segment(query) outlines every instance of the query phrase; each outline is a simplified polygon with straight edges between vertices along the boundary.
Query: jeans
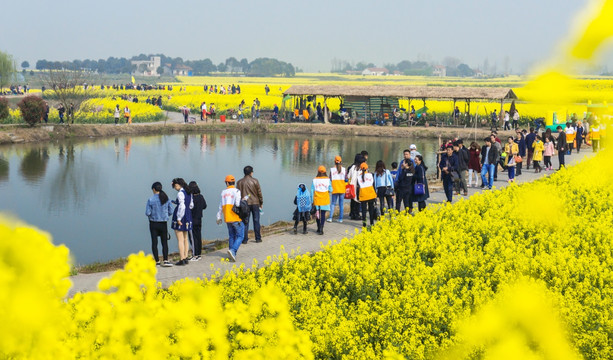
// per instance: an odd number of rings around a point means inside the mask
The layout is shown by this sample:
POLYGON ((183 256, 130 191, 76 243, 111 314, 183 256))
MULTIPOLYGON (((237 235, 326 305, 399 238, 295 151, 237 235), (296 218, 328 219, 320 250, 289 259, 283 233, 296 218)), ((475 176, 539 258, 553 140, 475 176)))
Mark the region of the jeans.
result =
POLYGON ((443 186, 446 197, 448 202, 452 202, 453 192, 453 186, 454 182, 452 176, 449 174, 443 175, 442 180, 443 178, 443 186))
POLYGON ((475 185, 478 185, 479 172, 478 171, 473 169, 469 169, 468 174, 468 186, 470 187, 472 184, 473 175, 474 173, 475 185))
POLYGON ((226 223, 228 228, 229 236, 229 249, 236 255, 240 245, 242 243, 244 232, 244 224, 241 220, 236 222, 230 222, 226 223))
POLYGON ((551 160, 551 156, 544 156, 544 164, 545 168, 548 168, 552 166, 551 160))
POLYGON ((330 212, 329 219, 332 220, 335 207, 336 203, 340 204, 339 205, 339 214, 338 219, 340 220, 338 221, 343 220, 344 206, 344 193, 340 194, 332 194, 331 197, 330 212))
POLYGON ((559 151, 558 153, 559 165, 559 169, 562 169, 560 168, 565 167, 565 156, 566 152, 564 151, 559 151))
POLYGON ((385 214, 385 209, 394 209, 393 198, 391 195, 385 195, 385 193, 386 187, 379 187, 381 188, 377 188, 377 197, 379 200, 380 210, 381 214, 385 214), (385 203, 387 203, 387 206, 385 206, 385 203), (384 195, 379 195, 382 194, 384 195))
POLYGON ((248 216, 243 220, 244 226, 245 224, 243 242, 248 242, 248 238, 249 222, 252 215, 253 217, 253 225, 256 243, 261 241, 260 224, 260 218, 259 205, 249 205, 250 212, 248 216))
POLYGON ((160 261, 159 260, 157 242, 158 235, 160 237, 162 245, 163 257, 164 260, 168 260, 168 239, 167 222, 156 222, 150 221, 149 224, 152 246, 152 252, 156 262, 160 261))
POLYGON ((317 215, 315 215, 316 217, 317 231, 323 233, 323 229, 325 224, 326 214, 326 210, 318 210, 319 212, 319 218, 317 218, 317 215))
POLYGON ((509 166, 507 167, 508 175, 509 180, 514 180, 515 176, 515 166, 509 166))
POLYGON ((526 168, 529 169, 530 167, 530 163, 533 161, 534 149, 528 149, 527 153, 526 166, 527 164, 526 168))
POLYGON ((482 167, 481 174, 482 182, 483 186, 486 186, 491 189, 493 185, 493 181, 495 168, 496 165, 492 164, 484 164, 482 167), (489 178, 489 182, 486 176, 487 174, 489 178))

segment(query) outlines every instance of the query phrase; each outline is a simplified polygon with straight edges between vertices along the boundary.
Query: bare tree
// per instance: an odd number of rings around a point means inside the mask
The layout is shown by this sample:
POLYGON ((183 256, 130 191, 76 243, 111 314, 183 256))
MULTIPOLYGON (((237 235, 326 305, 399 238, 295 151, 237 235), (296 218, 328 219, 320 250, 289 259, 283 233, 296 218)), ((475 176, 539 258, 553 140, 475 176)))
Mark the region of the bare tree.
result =
POLYGON ((78 116, 81 111, 81 104, 95 96, 92 85, 93 77, 91 73, 80 69, 76 70, 72 70, 63 68, 59 70, 48 70, 41 75, 44 86, 51 92, 50 98, 54 99, 66 109, 68 117, 67 122, 71 120, 74 122, 74 118, 78 116), (71 115, 71 108, 73 110, 71 115))

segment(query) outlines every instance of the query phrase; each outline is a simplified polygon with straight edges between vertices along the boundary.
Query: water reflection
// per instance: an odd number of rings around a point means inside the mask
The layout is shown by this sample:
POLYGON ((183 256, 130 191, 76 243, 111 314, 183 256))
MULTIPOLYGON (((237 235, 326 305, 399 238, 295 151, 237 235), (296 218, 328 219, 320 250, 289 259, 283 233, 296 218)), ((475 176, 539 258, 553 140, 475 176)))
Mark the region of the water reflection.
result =
POLYGON ((99 179, 100 179, 99 164, 94 161, 90 161, 82 157, 77 158, 74 144, 69 144, 64 146, 60 144, 58 157, 61 165, 49 180, 49 187, 46 194, 41 195, 47 204, 47 208, 51 211, 65 211, 68 209, 78 209, 83 207, 87 202, 95 200, 95 196, 101 190, 99 179))
MULTIPOLYGON (((20 173, 25 181, 29 183, 38 183, 45 175, 49 158, 49 152, 47 147, 42 148, 35 148, 28 150, 22 159, 20 167, 20 173)), ((8 170, 8 163, 7 168, 8 170)))
POLYGON ((9 162, 5 159, 0 157, 0 182, 3 182, 8 180, 9 176, 9 162))

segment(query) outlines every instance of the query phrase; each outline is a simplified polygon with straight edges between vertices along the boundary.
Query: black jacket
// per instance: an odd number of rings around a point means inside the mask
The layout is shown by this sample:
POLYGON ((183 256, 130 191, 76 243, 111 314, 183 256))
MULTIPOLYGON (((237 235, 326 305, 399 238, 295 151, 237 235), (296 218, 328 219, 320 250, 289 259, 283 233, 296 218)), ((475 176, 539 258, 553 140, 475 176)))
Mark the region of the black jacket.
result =
MULTIPOLYGON (((498 161, 500 156, 496 147, 494 144, 492 144, 489 151, 488 159, 488 163, 496 165, 498 161)), ((485 162, 485 158, 487 151, 487 146, 484 145, 481 150, 481 164, 482 166, 485 162)))
POLYGON ((557 143, 556 146, 556 150, 563 152, 567 151, 567 149, 566 134, 562 131, 558 133, 557 143))
POLYGON ((194 205, 192 209, 191 208, 192 215, 192 219, 193 223, 197 225, 202 223, 203 210, 207 209, 207 205, 205 200, 202 194, 196 194, 198 195, 193 195, 193 201, 194 205))
POLYGON ((468 166, 470 158, 470 155, 468 151, 469 150, 464 147, 463 147, 458 150, 457 154, 458 160, 458 166, 457 170, 460 171, 468 170, 468 166))

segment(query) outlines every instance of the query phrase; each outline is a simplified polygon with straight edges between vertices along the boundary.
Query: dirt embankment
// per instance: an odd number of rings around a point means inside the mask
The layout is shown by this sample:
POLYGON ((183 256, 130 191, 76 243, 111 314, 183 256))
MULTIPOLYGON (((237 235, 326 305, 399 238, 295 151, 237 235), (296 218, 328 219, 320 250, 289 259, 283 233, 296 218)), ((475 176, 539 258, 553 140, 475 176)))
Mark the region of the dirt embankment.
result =
POLYGON ((117 126, 108 124, 90 125, 53 125, 30 127, 9 125, 0 127, 0 144, 8 144, 30 142, 37 142, 71 138, 89 138, 114 136, 166 134, 192 132, 263 133, 317 135, 350 136, 425 138, 441 138, 445 139, 457 137, 468 139, 482 139, 490 133, 488 128, 473 129, 463 128, 429 127, 419 127, 401 128, 386 126, 368 126, 320 124, 301 124, 297 123, 285 124, 241 124, 228 122, 224 123, 198 123, 194 124, 160 123, 124 125, 117 126))

